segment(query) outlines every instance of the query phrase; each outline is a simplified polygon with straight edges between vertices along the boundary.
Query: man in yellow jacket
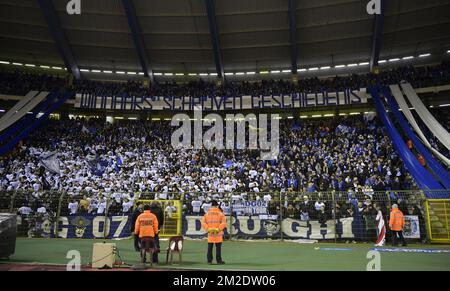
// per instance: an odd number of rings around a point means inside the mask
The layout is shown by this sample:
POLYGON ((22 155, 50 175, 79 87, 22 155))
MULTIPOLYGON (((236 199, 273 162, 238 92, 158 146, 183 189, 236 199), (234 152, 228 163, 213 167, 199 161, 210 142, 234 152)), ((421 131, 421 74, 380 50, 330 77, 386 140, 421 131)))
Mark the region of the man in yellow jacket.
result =
POLYGON ((221 249, 223 240, 223 230, 227 227, 227 223, 226 218, 222 211, 218 207, 218 201, 212 201, 211 206, 207 213, 203 217, 202 222, 202 226, 208 233, 208 247, 207 258, 208 264, 212 264, 213 258, 212 252, 215 244, 216 248, 216 260, 218 264, 226 264, 222 259, 221 253, 221 249))
POLYGON ((390 230, 391 228, 392 238, 392 244, 393 246, 397 246, 397 235, 398 235, 402 242, 402 246, 407 246, 406 241, 403 235, 403 229, 405 224, 404 217, 403 213, 398 209, 398 205, 393 203, 392 208, 390 215, 389 226, 390 230))

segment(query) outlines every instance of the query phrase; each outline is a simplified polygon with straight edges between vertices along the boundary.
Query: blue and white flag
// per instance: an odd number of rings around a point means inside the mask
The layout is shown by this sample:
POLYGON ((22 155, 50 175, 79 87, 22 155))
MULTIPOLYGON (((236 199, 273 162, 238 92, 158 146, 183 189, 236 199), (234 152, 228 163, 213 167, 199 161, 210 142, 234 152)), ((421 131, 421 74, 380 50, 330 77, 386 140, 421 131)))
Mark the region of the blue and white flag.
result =
POLYGON ((83 126, 81 130, 83 133, 90 133, 89 129, 83 125, 83 126))
POLYGON ((107 166, 108 166, 108 162, 99 158, 96 158, 96 159, 90 162, 91 169, 91 173, 97 176, 102 176, 105 171, 107 166))
POLYGON ((226 160, 223 165, 224 167, 224 168, 228 169, 234 165, 234 163, 232 161, 228 160, 226 160))
POLYGON ((61 170, 60 169, 60 162, 58 158, 56 153, 52 153, 43 157, 40 161, 43 166, 49 171, 56 174, 60 175, 61 170))
POLYGON ((117 156, 116 162, 118 166, 122 166, 123 164, 123 160, 121 156, 117 156))

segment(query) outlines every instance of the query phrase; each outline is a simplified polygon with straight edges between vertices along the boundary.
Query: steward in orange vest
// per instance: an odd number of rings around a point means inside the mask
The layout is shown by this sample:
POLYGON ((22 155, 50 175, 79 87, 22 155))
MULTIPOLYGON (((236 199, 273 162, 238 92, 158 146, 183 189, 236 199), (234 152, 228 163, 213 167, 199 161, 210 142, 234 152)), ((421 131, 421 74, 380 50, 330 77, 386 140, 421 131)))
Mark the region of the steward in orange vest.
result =
POLYGON ((397 246, 397 235, 398 235, 402 242, 402 246, 407 246, 406 241, 403 235, 403 230, 405 222, 403 213, 398 209, 398 205, 393 203, 392 208, 390 215, 389 226, 390 230, 391 228, 392 238, 392 246, 397 246))
POLYGON ((202 226, 208 233, 208 245, 207 260, 209 264, 212 264, 213 257, 212 252, 214 245, 216 246, 216 260, 218 264, 226 264, 222 259, 221 252, 221 248, 223 240, 223 230, 227 227, 227 223, 226 218, 222 211, 218 207, 218 201, 212 201, 211 206, 207 213, 203 217, 202 222, 202 226))
POLYGON ((138 216, 136 220, 135 227, 135 233, 137 236, 138 234, 141 239, 144 237, 149 237, 154 238, 155 236, 158 232, 158 221, 156 217, 153 213, 150 212, 150 206, 145 204, 144 208, 144 212, 138 216))

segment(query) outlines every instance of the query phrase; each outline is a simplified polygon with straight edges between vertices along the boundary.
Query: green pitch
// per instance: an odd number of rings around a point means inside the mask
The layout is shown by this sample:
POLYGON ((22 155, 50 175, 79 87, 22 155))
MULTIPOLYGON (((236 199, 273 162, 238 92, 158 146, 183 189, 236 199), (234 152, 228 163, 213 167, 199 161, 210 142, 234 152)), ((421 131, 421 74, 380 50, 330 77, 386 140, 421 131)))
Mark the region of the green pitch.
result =
MULTIPOLYGON (((332 243, 310 244, 301 244, 290 242, 224 242, 223 249, 223 259, 227 261, 225 265, 207 265, 206 260, 206 241, 185 241, 182 264, 177 263, 178 255, 174 254, 174 264, 165 266, 165 251, 160 254, 160 264, 153 267, 158 268, 216 270, 260 270, 265 271, 278 270, 282 271, 303 270, 365 270, 368 262, 367 253, 373 246, 368 244, 336 244, 332 243), (334 248, 343 248, 352 250, 325 250, 334 248)), ((17 238, 16 253, 8 260, 1 263, 22 263, 65 264, 70 260, 65 257, 69 250, 80 250, 82 265, 88 265, 91 260, 93 243, 103 241, 101 240, 57 239, 37 239, 17 238)), ((381 270, 450 270, 450 253, 389 253, 381 252, 381 270)), ((133 251, 132 240, 121 240, 119 241, 106 241, 116 243, 123 261, 132 265, 139 262, 139 254, 133 251)), ((450 249, 450 246, 434 245, 411 245, 407 248, 434 249, 450 249)), ((162 250, 166 249, 168 242, 162 240, 161 245, 162 250)))

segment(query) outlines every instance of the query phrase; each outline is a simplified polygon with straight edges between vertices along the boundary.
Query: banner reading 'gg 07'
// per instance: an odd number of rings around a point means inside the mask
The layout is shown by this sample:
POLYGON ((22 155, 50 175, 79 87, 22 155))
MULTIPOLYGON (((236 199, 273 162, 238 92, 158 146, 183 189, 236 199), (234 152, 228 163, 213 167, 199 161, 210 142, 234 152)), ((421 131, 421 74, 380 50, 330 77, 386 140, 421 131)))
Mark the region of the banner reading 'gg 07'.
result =
MULTIPOLYGON (((59 218, 58 229, 58 237, 63 238, 83 238, 87 239, 98 238, 114 239, 119 238, 125 238, 130 237, 130 224, 131 218, 127 215, 110 216, 106 217, 103 215, 93 215, 86 214, 82 215, 64 216, 59 218)), ((54 231, 51 232, 53 236, 54 231)))

